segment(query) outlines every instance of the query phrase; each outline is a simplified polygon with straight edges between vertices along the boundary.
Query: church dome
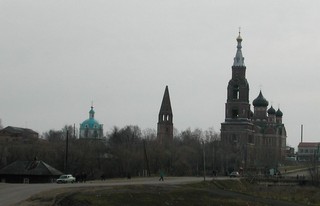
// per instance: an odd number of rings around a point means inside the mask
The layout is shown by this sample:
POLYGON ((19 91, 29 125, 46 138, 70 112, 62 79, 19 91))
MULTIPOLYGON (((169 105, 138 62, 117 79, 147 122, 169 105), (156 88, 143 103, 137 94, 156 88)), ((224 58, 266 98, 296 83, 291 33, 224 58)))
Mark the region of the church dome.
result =
POLYGON ((283 115, 283 114, 279 108, 276 112, 276 117, 282 117, 283 115))
POLYGON ((268 102, 263 96, 261 91, 260 90, 259 96, 255 99, 253 101, 253 106, 256 107, 267 107, 269 103, 268 102))
POLYGON ((81 128, 91 128, 89 129, 96 128, 100 128, 100 124, 97 120, 93 119, 88 119, 84 121, 81 123, 81 128))
POLYGON ((272 105, 267 111, 268 114, 271 115, 275 115, 276 113, 276 111, 273 107, 272 105))
POLYGON ((94 119, 94 115, 95 113, 93 109, 93 106, 92 106, 90 111, 89 112, 89 119, 87 119, 81 123, 80 128, 88 128, 90 129, 99 128, 101 127, 100 123, 96 120, 94 119))

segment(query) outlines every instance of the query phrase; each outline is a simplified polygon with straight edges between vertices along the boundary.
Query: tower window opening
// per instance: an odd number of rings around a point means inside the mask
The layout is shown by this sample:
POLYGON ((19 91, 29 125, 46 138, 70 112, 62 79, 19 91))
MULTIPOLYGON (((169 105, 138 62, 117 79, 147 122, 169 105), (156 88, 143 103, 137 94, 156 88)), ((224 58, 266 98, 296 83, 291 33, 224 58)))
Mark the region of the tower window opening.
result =
POLYGON ((239 86, 238 85, 234 85, 233 90, 233 99, 239 99, 239 86))
POLYGON ((169 121, 169 115, 167 115, 167 121, 169 121))
POLYGON ((232 112, 232 118, 238 118, 239 115, 238 110, 239 109, 233 109, 232 112))

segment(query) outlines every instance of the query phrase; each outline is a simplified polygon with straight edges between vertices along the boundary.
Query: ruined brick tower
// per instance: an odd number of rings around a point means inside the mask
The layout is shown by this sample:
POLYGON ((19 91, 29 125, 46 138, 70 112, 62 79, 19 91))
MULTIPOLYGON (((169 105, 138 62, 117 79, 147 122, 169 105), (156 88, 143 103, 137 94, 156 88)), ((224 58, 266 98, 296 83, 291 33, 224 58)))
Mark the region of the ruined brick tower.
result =
POLYGON ((173 138, 173 117, 170 99, 169 93, 168 86, 166 86, 162 102, 158 117, 157 136, 159 142, 164 144, 172 142, 173 138))

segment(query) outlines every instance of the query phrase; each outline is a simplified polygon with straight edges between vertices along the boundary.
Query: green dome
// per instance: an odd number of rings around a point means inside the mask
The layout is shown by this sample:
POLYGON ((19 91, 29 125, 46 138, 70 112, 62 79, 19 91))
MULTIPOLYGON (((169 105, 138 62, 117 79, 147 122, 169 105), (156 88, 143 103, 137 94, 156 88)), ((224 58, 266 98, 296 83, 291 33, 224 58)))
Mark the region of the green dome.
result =
POLYGON ((100 123, 96 120, 94 119, 94 115, 95 113, 93 109, 93 106, 92 106, 90 111, 89 112, 89 119, 88 119, 84 121, 80 124, 80 128, 87 128, 91 129, 96 128, 101 128, 101 127, 100 123))
POLYGON ((269 103, 268 102, 263 96, 261 91, 260 91, 259 95, 255 100, 254 98, 253 105, 255 107, 267 107, 269 103))
POLYGON ((276 112, 276 117, 282 117, 283 115, 283 114, 279 108, 276 112))
POLYGON ((271 115, 275 115, 276 114, 276 110, 271 106, 267 111, 268 114, 271 115))
POLYGON ((81 123, 80 128, 87 128, 91 129, 96 128, 100 128, 100 125, 98 121, 94 119, 90 119, 92 118, 88 119, 84 121, 81 123))

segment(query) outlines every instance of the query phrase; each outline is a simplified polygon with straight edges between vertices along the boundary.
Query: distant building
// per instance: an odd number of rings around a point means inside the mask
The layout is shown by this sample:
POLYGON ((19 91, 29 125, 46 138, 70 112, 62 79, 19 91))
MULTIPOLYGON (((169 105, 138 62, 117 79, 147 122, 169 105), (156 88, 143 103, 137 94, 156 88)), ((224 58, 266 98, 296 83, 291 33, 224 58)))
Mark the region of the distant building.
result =
POLYGON ((249 84, 246 78, 246 68, 242 54, 242 39, 239 32, 237 39, 238 44, 236 54, 232 68, 232 77, 228 84, 227 93, 227 101, 225 105, 225 121, 221 125, 221 139, 223 147, 224 155, 223 167, 226 171, 239 170, 239 168, 250 169, 267 168, 265 167, 273 168, 277 167, 279 163, 285 159, 286 151, 286 131, 282 119, 283 114, 278 108, 277 112, 272 106, 267 110, 269 104, 260 91, 259 95, 253 102, 254 112, 251 111, 251 106, 249 100, 249 84))
POLYGON ((314 159, 320 160, 320 142, 300 142, 298 146, 297 159, 299 161, 311 161, 316 160, 314 159))
POLYGON ((0 131, 0 141, 5 142, 19 141, 20 142, 32 142, 38 140, 39 136, 40 135, 36 132, 30 129, 26 128, 22 128, 18 127, 8 126, 1 130, 0 131))
POLYGON ((32 160, 34 161, 16 161, 5 167, 0 170, 0 182, 15 183, 45 183, 54 182, 59 176, 63 174, 63 173, 42 161, 32 160))
POLYGON ((295 151, 296 150, 292 147, 288 146, 286 146, 286 156, 287 160, 296 160, 295 151))
POLYGON ((168 86, 166 86, 163 98, 158 117, 157 132, 157 137, 159 142, 162 143, 169 143, 173 141, 173 116, 170 99, 169 93, 168 86))
POLYGON ((103 138, 103 124, 101 124, 94 118, 95 112, 93 109, 93 106, 91 106, 91 110, 89 112, 89 119, 87 119, 80 124, 80 131, 79 138, 95 139, 99 139, 103 138))

